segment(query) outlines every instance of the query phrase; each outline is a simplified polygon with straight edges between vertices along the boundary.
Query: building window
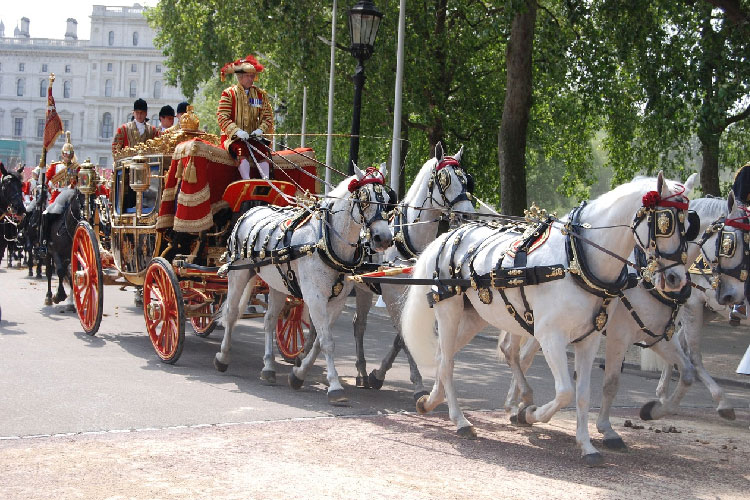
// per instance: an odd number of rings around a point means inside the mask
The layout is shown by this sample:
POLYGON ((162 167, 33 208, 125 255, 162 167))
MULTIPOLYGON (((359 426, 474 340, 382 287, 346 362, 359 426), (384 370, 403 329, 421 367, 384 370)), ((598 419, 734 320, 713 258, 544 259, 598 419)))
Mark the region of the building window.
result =
POLYGON ((37 129, 36 134, 37 138, 43 138, 44 134, 45 123, 45 119, 42 118, 37 120, 37 129))
POLYGON ((70 73, 71 71, 71 66, 70 64, 66 64, 65 67, 65 73, 70 73))
POLYGON ((35 157, 35 165, 39 165, 41 162, 41 154, 36 154, 35 157))
POLYGON ((42 72, 44 73, 48 72, 48 64, 42 64, 42 72))
POLYGON ((161 64, 156 64, 155 71, 157 73, 161 73, 162 69, 161 64))
POLYGON ((132 41, 133 42, 133 46, 137 46, 138 45, 139 37, 138 32, 133 32, 132 41))
POLYGON ((162 85, 161 81, 158 81, 154 82, 154 98, 159 99, 161 98, 161 95, 162 85))
POLYGON ((105 112, 102 117, 101 130, 100 134, 102 138, 108 138, 112 137, 113 131, 113 123, 112 116, 109 112, 105 112))
POLYGON ((107 63, 107 70, 108 72, 112 72, 113 70, 113 65, 110 61, 110 63, 107 63))
POLYGON ((62 121, 63 125, 63 130, 68 131, 70 130, 69 124, 70 124, 69 120, 64 120, 62 121))
POLYGON ((43 79, 41 80, 40 81, 40 91, 39 93, 40 97, 47 97, 48 84, 48 80, 47 79, 43 79))
POLYGON ((63 96, 65 98, 70 98, 71 96, 71 83, 70 81, 66 81, 64 82, 63 91, 64 91, 63 96))
POLYGON ((25 81, 22 77, 17 80, 17 96, 23 96, 25 91, 25 81))
POLYGON ((109 31, 108 36, 108 44, 109 46, 113 46, 114 44, 114 31, 109 31))
POLYGON ((131 72, 135 73, 136 71, 137 73, 137 64, 133 63, 132 65, 131 63, 131 72))
POLYGON ((25 69, 25 63, 19 63, 19 72, 23 72, 25 69))
POLYGON ((18 118, 14 118, 14 128, 13 133, 14 137, 21 137, 23 134, 23 118, 17 117, 18 118))
POLYGON ((95 71, 96 70, 98 66, 97 63, 93 63, 92 67, 95 71))
POLYGON ((134 80, 130 82, 130 86, 129 95, 131 98, 136 97, 137 93, 137 90, 136 81, 134 80))
POLYGON ((152 114, 151 120, 152 124, 158 128, 159 127, 158 122, 159 124, 159 119, 158 114, 154 114, 153 116, 152 114))
POLYGON ((98 165, 99 167, 103 168, 108 166, 107 160, 108 162, 108 157, 104 156, 100 156, 99 158, 98 165))
POLYGON ((112 87, 113 83, 111 79, 107 79, 105 82, 105 96, 107 97, 111 97, 112 95, 112 87))

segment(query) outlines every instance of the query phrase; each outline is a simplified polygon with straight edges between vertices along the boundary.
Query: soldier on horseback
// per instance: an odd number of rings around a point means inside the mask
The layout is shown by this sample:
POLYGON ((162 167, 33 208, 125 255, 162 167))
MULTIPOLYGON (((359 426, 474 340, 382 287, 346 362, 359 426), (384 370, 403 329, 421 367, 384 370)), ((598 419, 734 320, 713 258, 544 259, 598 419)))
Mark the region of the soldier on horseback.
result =
POLYGON ((46 172, 47 183, 50 195, 49 200, 50 205, 43 211, 41 227, 42 240, 39 249, 40 257, 45 257, 47 244, 50 236, 49 232, 53 222, 63 214, 67 204, 75 193, 75 188, 79 166, 76 160, 74 149, 70 139, 69 130, 66 134, 66 141, 62 148, 62 161, 51 163, 46 172))

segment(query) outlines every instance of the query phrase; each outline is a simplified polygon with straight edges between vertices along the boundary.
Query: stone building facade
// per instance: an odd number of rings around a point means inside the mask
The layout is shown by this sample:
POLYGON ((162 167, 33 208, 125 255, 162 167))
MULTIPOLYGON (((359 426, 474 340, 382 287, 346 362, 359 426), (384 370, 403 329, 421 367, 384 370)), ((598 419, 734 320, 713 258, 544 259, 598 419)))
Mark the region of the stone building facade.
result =
MULTIPOLYGON (((68 18, 65 39, 29 38, 29 18, 22 18, 12 37, 5 35, 5 28, 0 22, 0 159, 12 167, 20 161, 28 165, 38 165, 41 154, 46 105, 47 82, 50 72, 55 74, 53 93, 65 130, 69 129, 79 162, 89 157, 96 165, 112 167, 111 141, 118 126, 131 118, 134 101, 140 97, 148 102, 148 114, 153 125, 158 126, 158 111, 166 103, 174 107, 185 99, 177 88, 168 86, 165 81, 165 57, 152 43, 156 33, 148 25, 144 15, 145 8, 136 3, 131 7, 92 6, 90 40, 79 40, 77 34, 77 20, 68 18)), ((64 138, 60 137, 47 157, 48 163, 60 157, 60 151, 64 138)))

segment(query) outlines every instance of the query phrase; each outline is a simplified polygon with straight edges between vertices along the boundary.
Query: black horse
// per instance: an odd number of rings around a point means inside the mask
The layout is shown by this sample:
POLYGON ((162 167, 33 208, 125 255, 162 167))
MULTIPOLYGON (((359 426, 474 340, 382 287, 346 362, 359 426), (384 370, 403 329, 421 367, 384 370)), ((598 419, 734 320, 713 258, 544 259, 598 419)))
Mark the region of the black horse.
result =
POLYGON ((21 181, 17 176, 7 173, 3 170, 0 185, 0 218, 2 218, 2 235, 0 238, 0 258, 1 260, 7 248, 10 254, 14 251, 14 245, 8 245, 9 242, 13 242, 14 238, 13 234, 17 229, 16 223, 5 222, 5 213, 9 210, 17 214, 22 215, 26 213, 23 201, 22 185, 21 181), (6 239, 6 229, 9 236, 6 239))
POLYGON ((82 208, 84 195, 76 190, 75 194, 65 207, 61 215, 51 222, 46 249, 46 273, 48 284, 48 289, 44 305, 56 304, 69 298, 64 289, 63 282, 67 279, 72 290, 72 281, 69 270, 74 235, 78 224, 83 219, 82 208), (58 278, 58 288, 56 294, 52 296, 52 271, 54 267, 58 278))
POLYGON ((19 240, 23 246, 23 250, 25 254, 26 263, 28 267, 28 276, 32 278, 34 265, 36 262, 36 277, 41 279, 42 275, 41 269, 43 259, 37 257, 39 244, 40 229, 42 214, 45 204, 43 199, 39 200, 39 196, 43 196, 47 193, 40 189, 37 195, 37 201, 30 207, 23 221, 19 226, 19 240))

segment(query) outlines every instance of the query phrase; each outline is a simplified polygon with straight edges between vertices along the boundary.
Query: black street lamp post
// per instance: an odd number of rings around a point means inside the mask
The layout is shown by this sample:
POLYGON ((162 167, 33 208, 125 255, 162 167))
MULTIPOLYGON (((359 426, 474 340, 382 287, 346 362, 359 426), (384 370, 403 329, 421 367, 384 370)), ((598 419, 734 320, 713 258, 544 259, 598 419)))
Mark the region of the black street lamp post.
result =
POLYGON ((354 93, 352 125, 351 132, 348 170, 349 176, 354 174, 354 163, 358 162, 361 102, 362 91, 366 77, 364 73, 364 62, 372 56, 374 45, 380 23, 383 15, 370 0, 361 0, 349 10, 349 28, 351 40, 350 52, 357 59, 358 63, 352 78, 355 86, 354 93))

